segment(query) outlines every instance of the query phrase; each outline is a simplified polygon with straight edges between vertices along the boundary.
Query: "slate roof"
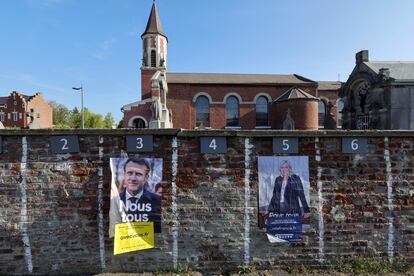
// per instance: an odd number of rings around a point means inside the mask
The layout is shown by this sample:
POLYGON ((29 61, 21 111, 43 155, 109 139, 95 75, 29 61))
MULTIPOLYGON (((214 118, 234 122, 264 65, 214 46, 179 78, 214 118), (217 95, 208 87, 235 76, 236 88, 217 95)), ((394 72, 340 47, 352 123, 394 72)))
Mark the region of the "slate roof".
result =
POLYGON ((0 97, 0 103, 1 105, 6 104, 7 104, 8 97, 0 97))
POLYGON ((318 81, 318 90, 339 90, 341 87, 343 83, 339 81, 318 81))
POLYGON ((407 80, 414 81, 414 61, 371 61, 367 62, 363 63, 368 66, 373 71, 378 74, 381 68, 388 68, 390 71, 390 77, 396 80, 407 80))
POLYGON ((299 88, 295 87, 291 87, 290 89, 285 92, 281 95, 275 100, 272 102, 278 102, 287 100, 298 99, 316 99, 317 101, 317 98, 311 95, 299 88))
POLYGON ((288 75, 244 74, 232 74, 210 73, 167 73, 167 82, 171 84, 171 83, 180 84, 243 84, 266 85, 289 84, 295 85, 298 84, 316 84, 316 82, 301 76, 294 74, 288 75))
POLYGON ((142 37, 147 34, 158 34, 162 35, 167 38, 166 34, 164 33, 158 13, 156 5, 154 0, 152 7, 145 31, 144 32, 141 36, 142 37))

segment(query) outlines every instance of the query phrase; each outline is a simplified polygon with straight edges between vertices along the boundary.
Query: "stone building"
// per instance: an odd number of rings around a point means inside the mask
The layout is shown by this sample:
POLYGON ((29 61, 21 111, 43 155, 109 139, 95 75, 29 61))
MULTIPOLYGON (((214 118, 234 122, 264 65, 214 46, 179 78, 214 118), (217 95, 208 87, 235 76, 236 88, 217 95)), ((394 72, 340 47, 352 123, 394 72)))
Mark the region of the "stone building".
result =
POLYGON ((27 96, 15 91, 13 91, 8 97, 0 97, 0 121, 4 127, 29 128, 37 129, 38 128, 51 128, 53 125, 53 109, 43 97, 43 93, 37 93, 32 96, 27 96))
POLYGON ((414 62, 394 61, 370 61, 367 49, 356 53, 356 65, 347 81, 341 90, 340 95, 344 102, 343 117, 343 127, 346 129, 414 129, 414 62))
MULTIPOLYGON (((181 128, 185 129, 206 128, 278 129, 283 128, 283 123, 286 118, 287 110, 277 110, 277 107, 289 105, 290 115, 301 112, 301 116, 291 116, 296 129, 318 129, 318 108, 310 108, 318 97, 318 91, 319 83, 297 74, 283 75, 249 74, 188 73, 172 73, 167 71, 167 50, 168 38, 163 30, 156 6, 154 1, 146 28, 141 37, 143 48, 141 71, 141 100, 121 107, 124 114, 124 127, 141 128, 181 128), (293 89, 307 94, 312 100, 289 98, 281 105, 276 101, 283 93, 288 93, 293 89)), ((323 110, 319 116, 322 117, 320 127, 324 127, 323 123, 329 100, 335 105, 340 85, 328 85, 324 82, 323 88, 328 87, 333 93, 326 91, 319 105, 319 110, 323 110)))

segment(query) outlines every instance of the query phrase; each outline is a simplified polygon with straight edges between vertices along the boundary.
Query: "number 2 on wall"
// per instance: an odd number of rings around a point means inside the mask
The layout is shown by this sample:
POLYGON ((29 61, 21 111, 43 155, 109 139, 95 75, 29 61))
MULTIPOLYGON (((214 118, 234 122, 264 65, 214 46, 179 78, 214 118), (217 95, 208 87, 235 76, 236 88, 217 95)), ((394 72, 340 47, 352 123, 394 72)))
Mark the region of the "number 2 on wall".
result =
POLYGON ((63 142, 63 146, 62 146, 61 150, 69 150, 68 144, 68 140, 66 138, 62 138, 61 137, 60 142, 63 142))

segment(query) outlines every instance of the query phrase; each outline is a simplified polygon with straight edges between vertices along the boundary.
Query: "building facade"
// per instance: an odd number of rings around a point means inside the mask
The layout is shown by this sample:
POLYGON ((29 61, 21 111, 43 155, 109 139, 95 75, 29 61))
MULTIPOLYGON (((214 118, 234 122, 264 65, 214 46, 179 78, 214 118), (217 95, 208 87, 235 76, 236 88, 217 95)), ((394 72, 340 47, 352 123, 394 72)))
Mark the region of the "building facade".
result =
POLYGON ((4 127, 17 128, 51 128, 53 125, 53 109, 43 97, 43 93, 37 93, 32 96, 27 96, 15 91, 13 91, 8 97, 0 97, 0 121, 4 127))
POLYGON ((314 130, 322 127, 329 102, 336 104, 340 85, 322 85, 326 90, 318 89, 321 85, 317 82, 296 74, 286 75, 241 74, 191 73, 172 73, 167 71, 167 50, 168 38, 163 30, 156 6, 154 1, 146 28, 141 37, 143 48, 141 72, 141 100, 121 107, 124 114, 124 127, 137 128, 167 128, 171 127, 187 129, 202 128, 212 128, 216 129, 231 128, 254 129, 281 129, 289 112, 290 120, 296 120, 294 128, 314 130), (301 100, 294 97, 285 99, 288 103, 280 104, 276 99, 288 92, 296 88, 304 98, 301 100), (308 108, 318 97, 319 90, 323 96, 316 108, 308 108), (318 109, 320 113, 322 124, 318 123, 318 109), (289 108, 281 110, 281 106, 289 106, 289 108), (301 116, 294 116, 297 112, 301 116))
POLYGON ((340 94, 344 104, 343 115, 343 127, 346 129, 414 129, 414 62, 404 61, 369 61, 369 53, 366 49, 356 54, 356 65, 347 81, 342 88, 340 94))

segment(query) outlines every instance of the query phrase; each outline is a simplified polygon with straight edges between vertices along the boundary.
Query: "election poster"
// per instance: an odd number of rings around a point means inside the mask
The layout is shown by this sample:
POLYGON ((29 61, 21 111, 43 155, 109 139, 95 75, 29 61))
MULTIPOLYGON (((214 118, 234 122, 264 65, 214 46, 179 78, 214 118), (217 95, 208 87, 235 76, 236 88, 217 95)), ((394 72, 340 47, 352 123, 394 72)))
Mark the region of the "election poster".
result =
POLYGON ((109 229, 109 236, 114 237, 117 224, 141 222, 153 222, 153 230, 156 234, 161 232, 161 224, 162 178, 162 159, 158 158, 134 158, 110 158, 110 165, 112 174, 111 187, 111 200, 109 218, 110 222, 109 229))
POLYGON ((154 248, 154 229, 153 222, 132 222, 128 223, 115 224, 114 252, 114 255, 116 255, 136 251, 154 248))
POLYGON ((270 242, 295 242, 301 240, 303 228, 308 227, 310 214, 310 194, 309 171, 308 156, 273 156, 271 157, 258 157, 259 191, 259 227, 265 227, 268 238, 270 242))

